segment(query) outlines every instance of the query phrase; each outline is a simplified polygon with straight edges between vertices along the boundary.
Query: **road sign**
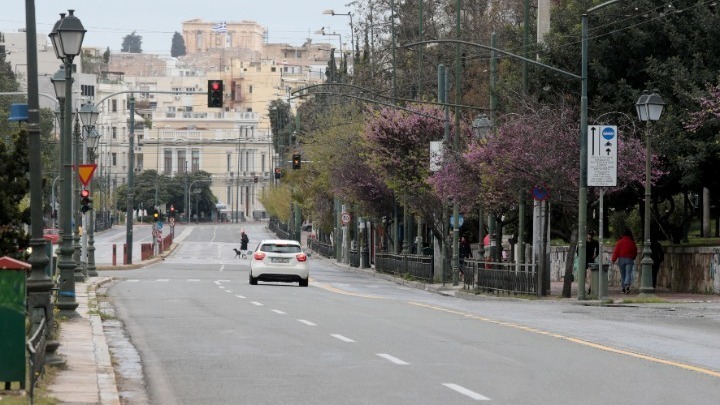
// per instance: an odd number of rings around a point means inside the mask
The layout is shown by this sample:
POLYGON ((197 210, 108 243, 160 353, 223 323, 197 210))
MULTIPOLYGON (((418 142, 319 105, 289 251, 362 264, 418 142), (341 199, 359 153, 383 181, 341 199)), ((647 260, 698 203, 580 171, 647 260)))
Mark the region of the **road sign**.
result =
POLYGON ((161 221, 159 221, 156 223, 157 229, 161 231, 163 227, 163 222, 161 221))
MULTIPOLYGON (((462 214, 459 214, 458 217, 459 228, 460 226, 461 228, 464 222, 464 218, 462 214)), ((450 226, 453 227, 454 227, 454 216, 451 216, 449 220, 450 226)))
POLYGON ((169 222, 171 227, 174 227, 175 225, 175 218, 171 217, 170 219, 169 217, 169 222))
POLYGON ((160 231, 156 229, 155 228, 152 232, 152 236, 155 237, 159 236, 160 235, 160 231))
POLYGON ((341 222, 342 220, 343 225, 347 225, 350 222, 351 218, 350 214, 348 213, 342 213, 341 218, 341 222))
POLYGON ((606 125, 593 125, 588 126, 587 174, 587 186, 612 187, 617 186, 617 164, 618 134, 616 126, 606 125))
POLYGON ((549 198, 550 194, 549 189, 544 185, 537 185, 532 188, 531 193, 534 199, 538 201, 543 201, 549 198))
POLYGON ((97 167, 97 164, 80 164, 78 166, 77 173, 81 182, 85 187, 89 183, 97 167))

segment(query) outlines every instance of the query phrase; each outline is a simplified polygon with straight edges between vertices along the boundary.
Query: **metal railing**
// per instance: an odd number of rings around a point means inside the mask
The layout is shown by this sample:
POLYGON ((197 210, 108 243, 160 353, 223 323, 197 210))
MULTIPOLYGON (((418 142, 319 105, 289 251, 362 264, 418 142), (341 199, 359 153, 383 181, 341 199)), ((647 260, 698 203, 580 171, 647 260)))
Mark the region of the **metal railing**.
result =
POLYGON ((327 258, 335 258, 335 249, 331 244, 318 241, 314 239, 308 238, 308 248, 327 258))
POLYGON ((424 280, 428 282, 432 282, 434 269, 432 256, 420 255, 409 255, 385 253, 376 253, 375 258, 375 265, 376 271, 398 275, 409 275, 417 279, 424 280))
MULTIPOLYGON (((33 311, 33 322, 31 331, 32 335, 28 338, 26 343, 29 356, 28 355, 31 369, 29 394, 32 401, 35 386, 43 371, 45 365, 45 361, 47 337, 47 326, 44 308, 35 308, 33 311)), ((21 389, 24 389, 24 384, 21 384, 21 389)))
POLYGON ((461 267, 463 275, 465 289, 473 290, 477 293, 483 292, 515 294, 525 294, 540 295, 540 291, 538 287, 538 273, 536 264, 521 264, 505 262, 492 262, 470 259, 466 259, 461 267))

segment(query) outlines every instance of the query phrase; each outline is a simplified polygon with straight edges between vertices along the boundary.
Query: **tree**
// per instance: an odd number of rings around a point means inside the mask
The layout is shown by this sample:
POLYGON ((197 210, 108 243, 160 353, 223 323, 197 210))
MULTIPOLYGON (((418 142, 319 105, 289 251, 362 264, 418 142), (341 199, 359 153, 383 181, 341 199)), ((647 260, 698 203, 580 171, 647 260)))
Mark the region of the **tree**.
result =
POLYGON ((106 65, 109 63, 110 57, 110 50, 108 46, 106 50, 103 54, 102 59, 103 57, 103 61, 106 65))
POLYGON ((30 211, 28 193, 29 181, 26 175, 28 164, 28 150, 27 133, 24 129, 14 133, 9 140, 0 142, 0 187, 3 191, 0 195, 0 256, 8 256, 19 259, 24 259, 25 251, 29 245, 29 236, 24 229, 24 225, 30 224, 30 211))
POLYGON ((271 129, 273 136, 273 144, 275 152, 282 155, 286 149, 291 148, 292 135, 294 126, 294 116, 290 108, 290 104, 280 99, 272 100, 268 107, 268 115, 270 119, 271 129))
POLYGON ((185 42, 183 36, 179 32, 175 32, 172 37, 171 50, 170 52, 172 57, 177 57, 186 55, 186 49, 185 42))
POLYGON ((136 31, 133 31, 131 34, 124 36, 121 48, 121 52, 136 53, 142 53, 142 36, 136 34, 136 31))

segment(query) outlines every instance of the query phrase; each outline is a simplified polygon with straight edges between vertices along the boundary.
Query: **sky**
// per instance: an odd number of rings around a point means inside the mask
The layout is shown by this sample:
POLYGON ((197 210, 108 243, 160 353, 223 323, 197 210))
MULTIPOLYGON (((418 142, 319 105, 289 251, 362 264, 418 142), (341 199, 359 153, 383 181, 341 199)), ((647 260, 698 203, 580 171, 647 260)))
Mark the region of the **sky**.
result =
MULTIPOLYGON (((193 19, 200 19, 211 23, 249 20, 256 22, 268 30, 269 43, 287 43, 300 46, 308 38, 312 38, 313 42, 334 43, 338 41, 338 36, 325 36, 314 33, 324 27, 326 32, 333 32, 342 35, 342 42, 349 44, 350 38, 349 17, 340 15, 334 16, 323 14, 324 10, 332 9, 337 13, 346 13, 351 10, 345 6, 352 0, 35 0, 35 12, 38 37, 47 35, 59 18, 59 13, 72 9, 87 31, 83 46, 105 48, 109 46, 112 51, 120 51, 123 37, 135 31, 142 37, 142 48, 145 53, 169 53, 173 32, 182 32, 182 22, 193 19)), ((0 12, 0 32, 16 32, 25 26, 25 17, 26 0, 2 0, 2 8, 0 12)))

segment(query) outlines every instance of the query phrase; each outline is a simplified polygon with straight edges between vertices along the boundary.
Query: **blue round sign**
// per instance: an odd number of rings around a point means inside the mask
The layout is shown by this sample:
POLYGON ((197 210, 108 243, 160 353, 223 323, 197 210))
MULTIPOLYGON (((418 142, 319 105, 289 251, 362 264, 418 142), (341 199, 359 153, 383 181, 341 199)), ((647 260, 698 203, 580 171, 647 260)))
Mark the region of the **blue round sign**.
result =
POLYGON ((549 191, 545 185, 537 185, 532 188, 532 189, 531 193, 534 199, 540 201, 546 200, 550 196, 550 192, 549 191))
POLYGON ((616 134, 615 135, 615 130, 611 127, 605 127, 602 131, 602 137, 606 140, 610 140, 614 138, 616 134))

